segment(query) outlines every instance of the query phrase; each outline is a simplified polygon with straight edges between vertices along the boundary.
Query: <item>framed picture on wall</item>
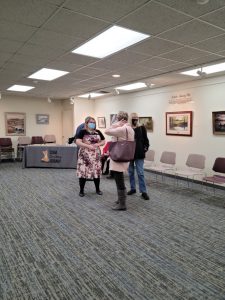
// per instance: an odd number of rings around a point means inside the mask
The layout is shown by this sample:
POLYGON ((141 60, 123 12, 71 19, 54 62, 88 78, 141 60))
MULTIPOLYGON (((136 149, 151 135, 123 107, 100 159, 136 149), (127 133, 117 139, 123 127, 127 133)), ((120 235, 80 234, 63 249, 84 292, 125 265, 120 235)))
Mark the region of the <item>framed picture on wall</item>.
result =
POLYGON ((26 134, 26 126, 25 128, 26 122, 26 115, 25 113, 7 112, 5 114, 5 126, 6 136, 22 136, 26 134))
POLYGON ((105 117, 99 117, 97 118, 98 122, 98 127, 101 128, 106 128, 106 124, 105 117))
POLYGON ((216 112, 212 112, 213 131, 213 134, 218 135, 225 135, 225 111, 218 111, 216 112))
POLYGON ((38 124, 42 124, 46 125, 44 124, 49 124, 49 115, 47 114, 36 114, 36 123, 38 124))
POLYGON ((139 123, 141 126, 145 126, 146 130, 152 132, 153 130, 153 122, 152 117, 139 117, 139 123))
POLYGON ((117 118, 117 114, 110 114, 110 125, 111 125, 115 122, 117 118))
POLYGON ((192 136, 192 111, 183 111, 179 112, 166 112, 166 135, 188 136, 192 136))

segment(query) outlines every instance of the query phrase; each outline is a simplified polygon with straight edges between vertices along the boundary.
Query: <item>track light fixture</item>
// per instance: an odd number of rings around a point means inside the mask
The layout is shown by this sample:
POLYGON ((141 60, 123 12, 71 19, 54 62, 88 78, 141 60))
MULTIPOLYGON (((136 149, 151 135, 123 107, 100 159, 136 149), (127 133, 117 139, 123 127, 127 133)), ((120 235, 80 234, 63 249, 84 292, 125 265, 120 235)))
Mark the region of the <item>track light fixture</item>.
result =
POLYGON ((115 89, 115 92, 118 96, 120 93, 118 89, 115 89))
POLYGON ((207 74, 208 73, 204 72, 202 68, 199 70, 198 69, 196 73, 201 77, 205 77, 207 74))
POLYGON ((51 103, 52 101, 50 97, 48 97, 47 100, 48 103, 51 103))

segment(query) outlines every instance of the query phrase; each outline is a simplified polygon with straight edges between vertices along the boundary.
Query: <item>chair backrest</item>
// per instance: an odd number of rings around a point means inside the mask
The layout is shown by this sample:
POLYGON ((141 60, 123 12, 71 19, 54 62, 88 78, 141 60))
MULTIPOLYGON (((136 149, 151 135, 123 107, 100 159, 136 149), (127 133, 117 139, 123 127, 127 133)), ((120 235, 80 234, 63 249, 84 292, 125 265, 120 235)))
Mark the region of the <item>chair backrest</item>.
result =
POLYGON ((47 135, 45 135, 44 138, 44 142, 47 143, 56 143, 56 139, 55 135, 51 134, 47 135))
POLYGON ((174 152, 163 151, 160 160, 161 163, 172 165, 175 165, 176 161, 176 153, 174 152))
POLYGON ((0 147, 12 147, 12 142, 11 138, 0 138, 0 147))
POLYGON ((213 169, 215 172, 224 173, 225 173, 225 157, 219 157, 217 158, 216 159, 214 163, 213 168, 213 169))
POLYGON ((43 144, 44 142, 43 138, 41 137, 43 136, 32 136, 31 143, 32 144, 43 144))
POLYGON ((154 162, 155 155, 155 151, 153 150, 148 150, 145 154, 145 160, 149 161, 154 162))
POLYGON ((31 144, 31 138, 27 136, 22 136, 18 137, 18 144, 21 145, 27 145, 31 144))
POLYGON ((206 168, 205 167, 205 161, 206 157, 204 155, 198 154, 189 154, 186 162, 186 165, 191 168, 202 169, 206 168))

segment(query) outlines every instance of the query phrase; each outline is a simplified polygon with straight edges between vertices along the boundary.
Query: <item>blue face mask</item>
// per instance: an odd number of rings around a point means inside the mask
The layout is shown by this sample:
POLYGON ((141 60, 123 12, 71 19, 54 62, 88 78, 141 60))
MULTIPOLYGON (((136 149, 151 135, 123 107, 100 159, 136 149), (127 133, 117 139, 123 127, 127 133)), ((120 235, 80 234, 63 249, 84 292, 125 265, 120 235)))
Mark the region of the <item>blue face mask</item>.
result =
POLYGON ((88 123, 88 128, 91 129, 95 129, 96 127, 95 123, 88 123))

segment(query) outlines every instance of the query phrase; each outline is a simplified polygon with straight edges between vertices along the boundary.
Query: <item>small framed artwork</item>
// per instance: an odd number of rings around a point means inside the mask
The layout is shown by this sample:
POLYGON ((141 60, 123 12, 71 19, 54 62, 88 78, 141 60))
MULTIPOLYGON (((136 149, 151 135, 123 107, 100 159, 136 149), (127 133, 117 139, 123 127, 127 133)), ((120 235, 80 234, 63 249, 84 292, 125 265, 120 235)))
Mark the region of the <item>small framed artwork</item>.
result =
POLYGON ((106 124, 105 117, 99 117, 97 118, 98 122, 98 127, 101 128, 106 128, 106 124))
POLYGON ((212 112, 213 131, 213 134, 218 135, 225 135, 225 111, 218 111, 216 112, 212 112))
POLYGON ((5 114, 5 124, 6 136, 22 136, 26 134, 26 126, 25 128, 26 122, 26 115, 25 113, 7 112, 5 114))
POLYGON ((192 136, 192 111, 184 111, 180 112, 166 112, 166 135, 188 136, 192 136))
POLYGON ((110 125, 111 125, 116 122, 117 118, 117 114, 110 114, 110 125))
POLYGON ((146 130, 152 132, 153 130, 153 122, 152 117, 139 117, 139 123, 141 126, 145 126, 146 130))
POLYGON ((44 124, 49 124, 49 115, 47 114, 36 114, 36 123, 38 124, 42 124, 46 125, 44 124))

